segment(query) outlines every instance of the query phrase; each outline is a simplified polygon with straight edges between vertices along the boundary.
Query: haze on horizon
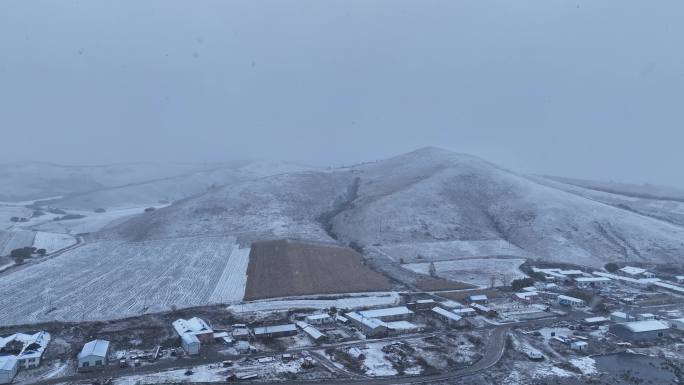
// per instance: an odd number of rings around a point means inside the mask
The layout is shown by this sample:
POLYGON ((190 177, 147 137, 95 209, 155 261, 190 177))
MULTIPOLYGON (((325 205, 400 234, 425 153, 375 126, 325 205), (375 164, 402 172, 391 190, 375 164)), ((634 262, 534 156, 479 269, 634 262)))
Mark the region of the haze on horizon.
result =
POLYGON ((34 160, 68 164, 96 164, 138 161, 214 161, 250 158, 278 159, 322 166, 335 166, 385 158, 428 145, 479 156, 516 171, 593 179, 684 186, 680 166, 684 161, 680 145, 684 139, 684 26, 681 22, 684 3, 668 0, 654 4, 634 1, 369 1, 205 1, 197 3, 173 1, 55 1, 0 1, 0 163, 34 160))

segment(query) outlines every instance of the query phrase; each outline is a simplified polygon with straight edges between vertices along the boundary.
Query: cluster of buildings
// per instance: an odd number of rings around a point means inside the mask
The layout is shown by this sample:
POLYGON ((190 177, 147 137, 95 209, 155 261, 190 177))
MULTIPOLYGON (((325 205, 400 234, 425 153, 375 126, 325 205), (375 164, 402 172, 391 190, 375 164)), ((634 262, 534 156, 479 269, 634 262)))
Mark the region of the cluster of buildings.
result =
POLYGON ((31 334, 23 333, 16 333, 6 337, 0 337, 0 384, 10 383, 16 375, 19 369, 30 369, 39 366, 43 355, 50 341, 51 337, 49 333, 45 331, 42 331, 31 334))
POLYGON ((643 342, 656 340, 666 336, 669 329, 684 331, 684 318, 680 318, 665 320, 658 319, 656 315, 649 313, 644 313, 633 315, 623 311, 616 311, 610 314, 610 319, 613 323, 610 327, 610 332, 623 340, 631 342, 643 342))

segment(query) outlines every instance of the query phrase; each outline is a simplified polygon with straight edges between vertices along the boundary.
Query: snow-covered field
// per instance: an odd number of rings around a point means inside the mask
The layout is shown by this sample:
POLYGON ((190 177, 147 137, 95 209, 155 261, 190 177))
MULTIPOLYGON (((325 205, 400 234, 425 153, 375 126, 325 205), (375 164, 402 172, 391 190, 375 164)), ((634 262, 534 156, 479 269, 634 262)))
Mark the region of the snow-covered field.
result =
MULTIPOLYGON (((510 284, 512 280, 525 277, 525 274, 521 272, 519 268, 525 261, 524 259, 514 258, 476 258, 472 259, 465 259, 446 261, 438 261, 433 263, 439 277, 468 283, 481 287, 489 287, 494 276, 494 286, 500 286, 506 284, 510 284)), ((401 265, 405 268, 421 274, 429 274, 429 262, 413 263, 401 265)))
POLYGON ((229 237, 210 238, 193 238, 132 243, 109 241, 91 243, 67 252, 58 257, 6 275, 0 281, 0 309, 0 325, 15 324, 54 320, 76 321, 121 318, 148 312, 167 311, 173 306, 178 308, 216 303, 230 303, 243 299, 248 250, 236 250, 235 238, 229 237), (31 290, 31 295, 27 295, 27 290, 31 290))
POLYGON ((65 248, 70 246, 76 243, 76 239, 74 237, 67 234, 51 233, 39 231, 35 235, 33 243, 33 247, 36 247, 38 249, 46 249, 47 253, 51 253, 65 248))
POLYGON ((377 247, 381 252, 397 262, 403 260, 407 263, 425 261, 438 261, 467 258, 480 257, 505 256, 516 256, 523 257, 526 255, 525 251, 504 240, 481 240, 463 241, 459 240, 457 241, 419 242, 409 243, 401 243, 377 247))
MULTIPOLYGON (((69 214, 77 214, 84 215, 85 218, 55 221, 50 218, 46 220, 37 219, 30 223, 37 230, 49 232, 69 234, 78 234, 95 232, 116 224, 137 215, 143 215, 145 207, 134 207, 111 210, 101 213, 97 213, 87 210, 69 210, 69 214)), ((151 205, 151 207, 161 208, 167 205, 151 205)))
POLYGON ((279 300, 269 300, 250 302, 242 304, 229 305, 228 310, 235 313, 241 313, 284 310, 295 309, 325 309, 334 306, 340 309, 392 305, 399 303, 400 296, 396 293, 392 292, 381 295, 374 293, 371 295, 366 295, 359 293, 349 294, 349 297, 332 299, 301 299, 279 300))
POLYGON ((12 250, 15 249, 30 246, 34 243, 35 232, 31 231, 23 230, 10 230, 8 231, 0 231, 0 255, 9 255, 12 250))

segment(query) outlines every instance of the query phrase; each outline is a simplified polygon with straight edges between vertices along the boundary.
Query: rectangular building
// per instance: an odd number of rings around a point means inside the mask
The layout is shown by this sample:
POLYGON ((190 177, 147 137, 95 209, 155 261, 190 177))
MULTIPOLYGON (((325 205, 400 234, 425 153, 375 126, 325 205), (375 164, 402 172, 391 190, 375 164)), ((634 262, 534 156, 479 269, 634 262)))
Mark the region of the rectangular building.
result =
POLYGON ((12 382, 17 373, 18 369, 18 361, 16 357, 12 355, 5 356, 0 356, 0 384, 8 384, 12 382))
POLYGON ((586 302, 584 300, 568 296, 563 295, 559 295, 557 298, 558 304, 565 306, 576 307, 581 307, 586 306, 586 302))
POLYGON ((184 319, 179 319, 173 322, 172 324, 176 332, 180 337, 186 333, 190 333, 194 335, 199 339, 201 343, 209 343, 213 342, 213 330, 202 318, 194 317, 188 320, 184 319))
POLYGON ((199 354, 201 344, 199 339, 195 335, 191 333, 186 333, 181 336, 181 346, 185 352, 189 355, 195 355, 199 354))
POLYGON ((86 371, 105 367, 107 364, 110 342, 105 340, 94 340, 85 344, 78 356, 78 371, 86 371))
POLYGON ((334 320, 329 314, 325 313, 321 314, 316 314, 305 317, 306 323, 313 325, 320 325, 332 323, 334 322, 334 320))
POLYGON ((679 318, 677 319, 673 319, 669 321, 670 323, 670 327, 673 329, 681 331, 684 331, 684 318, 679 318))
POLYGON ((409 309, 405 306, 398 306, 400 307, 385 308, 361 311, 357 312, 362 316, 366 318, 373 318, 388 322, 389 321, 394 321, 411 319, 414 314, 414 312, 409 309))
POLYGON ((254 337, 258 339, 263 338, 277 338, 298 335, 296 325, 292 324, 283 324, 281 325, 267 326, 255 328, 253 330, 254 337))
POLYGON ((579 277, 574 279, 575 285, 579 288, 585 289, 600 288, 610 285, 611 279, 606 277, 579 277))
POLYGON ((450 311, 444 309, 440 307, 435 307, 431 310, 433 315, 440 319, 448 325, 456 327, 458 326, 462 326, 465 324, 465 320, 460 316, 450 311))
POLYGON ((664 322, 656 320, 651 320, 647 321, 639 321, 615 324, 610 326, 610 331, 617 336, 623 339, 634 342, 643 341, 652 341, 664 337, 666 332, 669 328, 669 325, 664 322))

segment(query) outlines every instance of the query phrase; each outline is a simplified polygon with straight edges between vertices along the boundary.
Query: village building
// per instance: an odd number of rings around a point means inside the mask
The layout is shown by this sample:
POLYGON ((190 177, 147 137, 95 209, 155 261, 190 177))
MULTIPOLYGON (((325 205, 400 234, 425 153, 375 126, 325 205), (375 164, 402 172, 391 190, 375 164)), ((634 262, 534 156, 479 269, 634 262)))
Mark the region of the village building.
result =
POLYGON ((608 318, 600 316, 595 316, 597 317, 589 317, 584 319, 583 322, 584 324, 592 326, 595 325, 599 325, 604 324, 611 320, 608 319, 608 318))
POLYGON ((244 341, 249 340, 250 336, 249 330, 245 324, 233 324, 232 327, 231 335, 234 340, 244 341))
POLYGON ((610 314, 610 320, 617 323, 621 323, 633 321, 636 319, 632 316, 624 312, 618 311, 616 311, 610 314))
POLYGON ((51 339, 51 335, 46 330, 31 334, 23 333, 16 333, 6 337, 0 337, 0 350, 6 350, 12 345, 16 347, 8 354, 16 356, 18 368, 30 369, 39 366, 42 356, 48 345, 51 339))
POLYGON ((477 303, 472 303, 471 306, 476 312, 482 315, 489 317, 493 317, 497 315, 497 312, 491 308, 477 303))
POLYGON ((185 352, 189 355, 195 355, 199 354, 201 344, 199 339, 194 334, 190 333, 186 333, 181 336, 181 346, 185 352))
POLYGON ((605 287, 609 285, 612 279, 605 277, 578 277, 574 279, 575 284, 578 288, 587 289, 596 288, 600 288, 605 287))
POLYGON ((423 328, 420 326, 412 323, 408 321, 401 320, 399 321, 392 321, 384 323, 388 333, 389 334, 393 335, 409 333, 415 333, 423 331, 423 328))
POLYGON ((78 356, 78 371, 86 371, 104 367, 107 365, 110 342, 109 341, 103 340, 94 340, 85 344, 78 356))
POLYGON ((539 293, 535 291, 523 291, 525 292, 514 293, 513 298, 519 301, 527 303, 531 302, 539 297, 539 293))
POLYGON ((679 286, 664 282, 653 282, 652 285, 659 288, 674 292, 681 295, 684 295, 684 287, 679 286))
POLYGON ((387 330, 386 323, 376 318, 368 318, 364 316, 357 312, 351 312, 345 314, 348 319, 366 335, 372 337, 381 335, 386 334, 387 330))
POLYGON ((643 313, 637 315, 637 320, 640 321, 644 321, 655 320, 656 318, 656 316, 654 314, 650 313, 643 313))
POLYGON ((626 266, 618 270, 623 275, 634 278, 655 278, 655 274, 646 270, 646 269, 630 266, 626 266))
POLYGON ((358 312, 362 317, 367 318, 374 318, 383 321, 387 322, 391 321, 408 320, 412 318, 415 313, 411 310, 404 306, 400 306, 396 307, 368 310, 358 312))
POLYGON ((558 304, 565 306, 576 307, 581 307, 586 306, 586 302, 584 300, 568 296, 563 295, 559 295, 557 298, 558 304))
POLYGON ((296 326, 298 327, 306 334, 312 339, 316 342, 323 341, 326 337, 326 335, 321 332, 313 326, 305 322, 301 321, 297 321, 296 326))
POLYGON ((588 343, 584 341, 574 341, 570 343, 570 345, 571 349, 577 351, 584 351, 588 347, 588 343))
POLYGON ((306 323, 313 325, 320 325, 332 323, 334 322, 334 320, 330 315, 326 313, 321 313, 323 314, 318 314, 310 315, 305 317, 306 323))
POLYGON ((436 306, 436 301, 432 299, 423 299, 421 300, 417 300, 413 302, 407 304, 407 307, 411 310, 415 312, 425 311, 429 311, 430 310, 436 306))
POLYGON ((336 315, 335 318, 336 321, 341 323, 344 324, 348 323, 350 321, 347 318, 341 315, 336 315))
POLYGON ((646 341, 652 341, 664 337, 666 332, 669 328, 669 325, 664 322, 656 320, 651 320, 647 321, 638 321, 623 323, 619 323, 611 325, 610 332, 621 338, 631 342, 646 341))
POLYGON ((448 310, 446 310, 440 307, 435 307, 431 310, 433 315, 440 319, 448 325, 454 327, 463 326, 467 323, 462 317, 448 310))
POLYGON ((253 334, 256 339, 271 338, 277 338, 291 336, 298 334, 296 324, 284 324, 280 325, 268 326, 253 328, 253 334))
POLYGON ((488 297, 485 295, 472 295, 474 296, 469 296, 469 302, 471 303, 475 303, 484 304, 488 303, 488 297))
POLYGON ((466 308, 453 309, 452 311, 453 313, 462 317, 473 317, 477 315, 477 314, 476 310, 470 307, 464 307, 466 308))
POLYGON ((677 275, 679 276, 675 276, 675 281, 679 284, 684 284, 684 275, 677 275))
POLYGON ((177 334, 181 337, 187 333, 194 334, 201 343, 209 343, 213 342, 213 330, 202 318, 194 317, 187 320, 183 319, 179 319, 173 322, 172 324, 177 334))
POLYGON ((679 318, 677 319, 672 319, 668 322, 670 322, 670 327, 673 329, 680 331, 684 331, 684 318, 679 318))
POLYGON ((0 384, 8 384, 12 382, 17 373, 18 369, 18 361, 15 356, 11 355, 4 356, 0 356, 0 384))

